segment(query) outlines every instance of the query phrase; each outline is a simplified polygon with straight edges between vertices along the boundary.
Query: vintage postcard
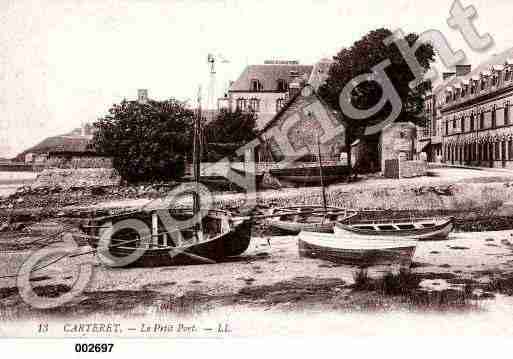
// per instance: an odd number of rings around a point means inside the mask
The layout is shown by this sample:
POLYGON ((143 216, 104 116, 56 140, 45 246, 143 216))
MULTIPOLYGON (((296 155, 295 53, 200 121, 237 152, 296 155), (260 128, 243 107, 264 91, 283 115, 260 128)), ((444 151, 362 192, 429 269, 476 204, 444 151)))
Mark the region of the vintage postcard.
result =
POLYGON ((116 339, 219 339, 304 336, 461 335, 510 335, 513 331, 507 319, 513 315, 513 32, 510 27, 513 3, 505 0, 360 1, 138 0, 22 0, 1 2, 0 185, 0 338, 71 339, 74 352, 114 352, 116 339))

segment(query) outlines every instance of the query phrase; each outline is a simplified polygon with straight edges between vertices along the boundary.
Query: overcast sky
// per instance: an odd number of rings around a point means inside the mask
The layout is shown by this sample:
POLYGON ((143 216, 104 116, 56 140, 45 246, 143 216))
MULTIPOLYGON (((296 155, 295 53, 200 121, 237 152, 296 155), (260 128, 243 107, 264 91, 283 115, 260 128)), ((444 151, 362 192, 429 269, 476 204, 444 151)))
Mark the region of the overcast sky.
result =
POLYGON ((464 50, 471 64, 475 64, 492 55, 513 46, 513 31, 510 24, 513 14, 513 0, 462 0, 463 6, 474 5, 480 16, 474 21, 480 33, 490 32, 496 45, 484 53, 474 53, 464 42, 461 35, 446 24, 452 2, 447 0, 381 0, 336 1, 326 0, 257 1, 249 0, 192 0, 184 1, 162 0, 0 0, 0 156, 12 156, 48 136, 67 132, 85 122, 91 122, 103 115, 112 103, 135 98, 137 88, 147 88, 153 99, 175 98, 195 101, 198 85, 202 83, 206 91, 209 76, 206 58, 208 53, 222 54, 231 63, 219 64, 217 79, 219 91, 227 85, 229 79, 236 79, 246 64, 262 63, 265 59, 296 59, 307 65, 325 57, 332 57, 340 48, 350 45, 368 31, 379 27, 402 28, 404 32, 422 32, 429 29, 438 29, 444 33, 454 48, 464 50))

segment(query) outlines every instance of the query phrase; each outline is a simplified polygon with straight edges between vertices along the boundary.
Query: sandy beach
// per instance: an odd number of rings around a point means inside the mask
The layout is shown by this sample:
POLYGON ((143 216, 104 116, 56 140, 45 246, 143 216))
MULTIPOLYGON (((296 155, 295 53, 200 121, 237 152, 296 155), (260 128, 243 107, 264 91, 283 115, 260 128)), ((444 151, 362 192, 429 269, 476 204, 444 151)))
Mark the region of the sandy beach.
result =
MULTIPOLYGON (((391 310, 421 313, 431 310, 426 307, 412 305, 392 297, 379 299, 375 295, 358 293, 351 288, 357 268, 315 259, 299 258, 295 235, 266 238, 253 238, 250 249, 243 255, 223 263, 185 266, 123 269, 106 267, 93 255, 65 260, 32 275, 33 286, 48 286, 71 285, 77 277, 79 263, 90 263, 93 267, 93 275, 85 291, 72 302, 55 310, 47 311, 30 308, 16 295, 14 279, 0 279, 2 318, 9 319, 51 318, 56 321, 61 315, 71 314, 83 318, 105 313, 127 319, 143 315, 149 319, 178 315, 189 320, 208 319, 210 314, 259 311, 281 315, 288 312, 317 313, 349 313, 375 311, 387 312, 391 310)), ((513 274, 513 230, 495 232, 453 233, 447 241, 418 242, 412 271, 421 278, 420 289, 427 292, 460 291, 469 283, 475 286, 476 293, 484 294, 479 288, 493 280, 510 278, 513 274)), ((17 251, 1 253, 0 273, 15 273, 30 253, 17 251)), ((464 310, 480 311, 505 298, 487 291, 483 298, 476 297, 475 302, 484 303, 464 310)), ((370 276, 378 277, 395 268, 379 267, 370 270, 370 276)), ((87 247, 82 247, 80 251, 88 251, 87 247)))
MULTIPOLYGON (((105 315, 125 323, 142 318, 150 322, 180 320, 197 323, 228 322, 236 328, 236 335, 260 335, 257 323, 267 320, 274 323, 270 334, 308 334, 327 316, 340 319, 329 321, 334 329, 343 330, 350 318, 363 318, 376 328, 385 327, 376 321, 379 316, 366 316, 366 313, 403 313, 405 320, 412 317, 426 320, 426 315, 451 315, 461 319, 513 313, 513 228, 511 224, 513 190, 509 184, 513 179, 510 171, 480 171, 465 169, 441 169, 434 171, 435 175, 419 179, 391 182, 387 180, 367 178, 358 183, 333 185, 328 190, 330 201, 351 201, 356 207, 378 202, 381 207, 410 211, 421 203, 436 204, 426 209, 448 209, 462 213, 455 232, 451 233, 447 240, 418 242, 409 276, 416 280, 415 288, 406 293, 385 293, 378 284, 390 273, 398 274, 396 267, 373 267, 368 270, 369 283, 363 286, 355 281, 361 269, 317 259, 299 258, 296 236, 273 236, 259 225, 254 228, 250 247, 243 255, 213 264, 148 268, 112 268, 102 264, 94 254, 64 259, 48 267, 31 274, 30 282, 35 291, 46 297, 57 297, 69 291, 79 276, 80 264, 92 267, 92 273, 83 292, 64 305, 53 309, 36 309, 26 304, 18 294, 16 278, 0 278, 0 317, 8 323, 45 320, 55 324, 69 316, 89 321, 105 315), (418 189, 447 186, 454 174, 458 175, 450 193, 423 192, 418 189), (477 193, 486 208, 470 217, 474 210, 466 206, 477 193), (282 319, 293 313, 295 318, 306 317, 311 326, 298 328, 290 321, 282 319), (489 231, 498 227, 497 217, 507 230, 489 231), (484 231, 472 231, 482 219, 484 231)), ((71 248, 77 245, 57 237, 57 243, 50 244, 47 235, 65 229, 80 233, 62 213, 78 213, 89 208, 78 204, 56 209, 64 211, 55 217, 32 219, 17 230, 4 232, 1 237, 0 274, 17 274, 25 261, 45 245, 71 248)), ((316 188, 309 188, 306 197, 302 188, 263 192, 260 197, 262 203, 280 198, 284 201, 317 200, 316 188)), ((136 208, 149 202, 147 198, 96 200, 92 196, 89 200, 99 210, 136 208)), ((216 200, 238 202, 243 195, 230 193, 217 195, 216 200)), ((88 253, 92 249, 80 240, 77 253, 88 253)), ((46 200, 55 194, 35 196, 36 201, 46 200)), ((374 330, 361 328, 361 334, 371 334, 374 330)), ((12 330, 16 325, 10 325, 0 330, 12 330)), ((54 257, 50 256, 41 263, 49 263, 54 257)), ((510 330, 493 327, 491 331, 510 330)), ((79 198, 70 192, 73 202, 79 198)))

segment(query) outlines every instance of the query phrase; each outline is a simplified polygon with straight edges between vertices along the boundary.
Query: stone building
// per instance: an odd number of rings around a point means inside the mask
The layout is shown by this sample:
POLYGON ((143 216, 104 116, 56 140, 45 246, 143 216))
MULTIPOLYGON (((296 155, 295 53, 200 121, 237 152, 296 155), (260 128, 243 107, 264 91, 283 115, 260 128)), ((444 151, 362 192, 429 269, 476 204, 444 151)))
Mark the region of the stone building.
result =
POLYGON ((111 167, 112 164, 110 159, 98 155, 92 143, 94 128, 91 124, 84 124, 83 126, 63 135, 49 137, 17 156, 26 163, 47 167, 70 168, 84 168, 111 167))
POLYGON ((513 120, 511 116, 511 106, 513 102, 513 52, 509 50, 499 55, 496 55, 467 74, 460 76, 456 75, 447 80, 437 88, 437 106, 441 116, 436 118, 437 128, 441 127, 442 141, 442 154, 444 162, 460 165, 495 167, 513 167, 513 120))
POLYGON ((339 161, 340 153, 345 150, 345 129, 341 114, 333 109, 318 96, 314 86, 307 84, 296 92, 291 92, 291 98, 266 126, 261 130, 259 136, 264 145, 258 146, 255 159, 259 162, 297 160, 307 162, 317 160, 317 136, 319 136, 321 155, 324 161, 339 161), (304 156, 297 157, 297 153, 304 153, 304 156))
POLYGON ((418 153, 426 152, 428 162, 440 162, 443 158, 443 147, 442 145, 444 132, 443 131, 443 116, 441 111, 445 98, 444 90, 446 85, 470 74, 471 70, 471 65, 456 65, 454 72, 447 72, 443 73, 443 79, 442 83, 426 93, 424 100, 425 109, 424 114, 426 122, 424 126, 417 126, 417 139, 416 148, 418 153))
POLYGON ((301 65, 296 61, 266 61, 264 64, 247 66, 236 81, 231 84, 226 98, 218 100, 218 107, 223 108, 228 108, 233 111, 237 109, 243 110, 252 110, 256 112, 258 120, 257 127, 262 128, 276 115, 287 102, 289 98, 289 92, 291 89, 297 91, 309 80, 313 67, 312 65, 301 65))

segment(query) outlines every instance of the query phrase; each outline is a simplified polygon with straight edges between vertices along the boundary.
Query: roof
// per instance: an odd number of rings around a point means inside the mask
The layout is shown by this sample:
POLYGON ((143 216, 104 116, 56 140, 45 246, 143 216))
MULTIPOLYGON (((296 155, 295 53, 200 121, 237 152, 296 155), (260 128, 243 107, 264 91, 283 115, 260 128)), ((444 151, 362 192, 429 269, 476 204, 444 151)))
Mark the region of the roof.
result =
POLYGON ((23 152, 26 153, 47 153, 51 152, 56 153, 90 153, 95 151, 90 146, 92 142, 89 137, 77 136, 73 136, 63 135, 59 136, 49 137, 32 147, 23 152))
POLYGON ((449 86, 454 86, 460 83, 465 80, 469 81, 474 78, 477 79, 483 74, 490 74, 492 70, 497 69, 504 64, 508 64, 512 61, 513 55, 512 49, 509 49, 501 53, 492 56, 484 62, 480 64, 473 70, 468 74, 464 76, 458 76, 460 77, 453 76, 446 80, 441 83, 434 88, 433 93, 438 93, 444 89, 449 86))
POLYGON ((291 71, 296 71, 301 76, 306 76, 307 80, 310 75, 314 66, 308 65, 271 64, 266 64, 262 65, 248 65, 239 77, 230 87, 229 91, 250 91, 252 79, 258 79, 262 87, 262 91, 277 91, 277 83, 278 79, 282 79, 289 83, 292 81, 291 71))
POLYGON ((291 106, 299 96, 302 96, 304 88, 309 87, 312 89, 312 93, 324 107, 325 107, 342 123, 343 121, 341 113, 335 110, 318 95, 314 87, 309 84, 305 84, 301 89, 301 90, 292 97, 287 102, 280 110, 258 133, 264 133, 268 129, 275 124, 275 123, 291 106))

